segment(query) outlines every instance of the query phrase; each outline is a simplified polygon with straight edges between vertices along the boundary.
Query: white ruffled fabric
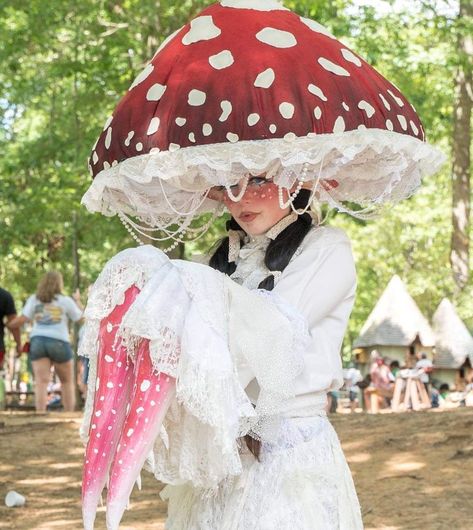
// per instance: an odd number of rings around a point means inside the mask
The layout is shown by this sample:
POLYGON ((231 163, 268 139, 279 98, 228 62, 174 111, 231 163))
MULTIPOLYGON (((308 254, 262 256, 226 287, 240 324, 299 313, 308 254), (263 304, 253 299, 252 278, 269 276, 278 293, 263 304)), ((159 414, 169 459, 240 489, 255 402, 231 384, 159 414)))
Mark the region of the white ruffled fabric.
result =
MULTIPOLYGON (((98 334, 98 323, 123 301, 126 290, 133 284, 142 289, 124 317, 116 336, 125 342, 132 359, 139 340, 148 339, 154 369, 177 378, 176 400, 163 424, 167 436, 157 439, 154 450, 154 473, 159 479, 171 484, 188 481, 195 486, 212 490, 229 477, 240 475, 242 470, 238 438, 250 432, 261 439, 271 439, 277 432, 285 402, 295 395, 294 382, 303 369, 302 357, 307 345, 308 336, 304 338, 304 325, 300 316, 288 308, 281 307, 282 301, 244 289, 224 275, 207 266, 181 261, 171 261, 160 251, 152 247, 142 247, 121 252, 109 262, 95 284, 86 309, 87 326, 80 354, 91 358, 92 365, 96 365, 98 334), (244 390, 246 383, 239 380, 240 365, 258 381, 260 392, 254 407, 244 390)), ((89 422, 95 385, 92 378, 85 417, 89 422)))
POLYGON ((336 188, 321 183, 318 188, 320 202, 327 202, 334 208, 353 213, 341 203, 348 201, 367 207, 397 202, 412 195, 420 185, 421 178, 435 173, 443 164, 445 157, 441 152, 424 142, 408 135, 377 129, 365 129, 322 135, 309 134, 305 137, 296 137, 193 146, 171 152, 153 152, 128 159, 99 173, 82 199, 82 203, 91 211, 109 215, 120 213, 135 216, 150 226, 163 226, 163 218, 175 218, 179 215, 193 217, 206 212, 219 212, 220 204, 203 197, 203 193, 212 186, 237 183, 245 174, 266 172, 281 186, 290 187, 301 173, 304 163, 309 165, 308 180, 338 181, 336 188))
POLYGON ((279 434, 272 443, 263 443, 261 462, 257 462, 247 451, 243 455, 243 472, 239 477, 222 483, 216 494, 209 495, 207 491, 188 485, 166 487, 161 494, 163 498, 169 500, 168 519, 166 525, 166 530, 359 530, 363 528, 359 506, 352 479, 336 434, 323 413, 316 417, 285 420, 281 426, 279 434))

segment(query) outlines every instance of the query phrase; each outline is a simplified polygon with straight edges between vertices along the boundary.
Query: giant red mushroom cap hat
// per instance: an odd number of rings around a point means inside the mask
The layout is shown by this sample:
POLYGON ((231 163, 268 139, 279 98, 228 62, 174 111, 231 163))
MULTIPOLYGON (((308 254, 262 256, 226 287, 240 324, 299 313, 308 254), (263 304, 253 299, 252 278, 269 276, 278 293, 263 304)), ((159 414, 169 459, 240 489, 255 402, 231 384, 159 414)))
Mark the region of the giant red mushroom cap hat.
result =
POLYGON ((204 212, 222 213, 220 204, 206 197, 211 187, 234 184, 249 174, 265 174, 281 187, 311 186, 316 200, 361 217, 364 211, 348 209, 347 202, 370 208, 385 203, 394 203, 409 196, 418 188, 422 177, 436 172, 443 161, 443 155, 426 142, 423 126, 414 108, 397 88, 317 22, 298 16, 274 0, 223 0, 209 7, 163 42, 152 59, 134 81, 106 123, 90 157, 89 167, 94 179, 82 201, 89 210, 119 216, 138 231, 162 229, 165 237, 180 241, 194 218, 204 212))

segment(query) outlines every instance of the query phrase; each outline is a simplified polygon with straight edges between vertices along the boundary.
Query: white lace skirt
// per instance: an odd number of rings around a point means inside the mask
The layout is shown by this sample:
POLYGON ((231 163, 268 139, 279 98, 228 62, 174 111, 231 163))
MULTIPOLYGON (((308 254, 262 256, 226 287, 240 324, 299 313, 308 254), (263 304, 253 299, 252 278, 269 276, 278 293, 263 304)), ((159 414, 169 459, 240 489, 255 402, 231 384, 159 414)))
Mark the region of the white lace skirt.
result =
POLYGON ((169 500, 167 530, 358 530, 363 528, 359 505, 352 478, 336 434, 326 416, 322 415, 314 417, 284 420, 278 439, 273 444, 263 443, 260 463, 243 447, 243 473, 237 478, 227 480, 219 488, 216 494, 190 485, 168 486, 162 491, 162 497, 169 500))

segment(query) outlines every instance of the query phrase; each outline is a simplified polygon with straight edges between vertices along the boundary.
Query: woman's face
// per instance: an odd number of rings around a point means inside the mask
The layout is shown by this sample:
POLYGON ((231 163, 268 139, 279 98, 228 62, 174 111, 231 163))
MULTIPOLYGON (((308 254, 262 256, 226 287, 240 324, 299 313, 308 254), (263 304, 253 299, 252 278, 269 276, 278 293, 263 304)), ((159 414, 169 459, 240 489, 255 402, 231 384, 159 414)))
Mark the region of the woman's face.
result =
MULTIPOLYGON (((246 233, 252 236, 260 235, 265 233, 278 222, 290 213, 290 207, 283 209, 280 208, 278 195, 278 186, 262 177, 250 177, 245 193, 239 201, 235 202, 231 200, 226 192, 223 192, 223 202, 237 222, 246 233)), ((231 190, 234 196, 237 196, 244 185, 244 178, 238 185, 233 186, 231 190)), ((287 192, 284 190, 284 200, 287 200, 287 192)))

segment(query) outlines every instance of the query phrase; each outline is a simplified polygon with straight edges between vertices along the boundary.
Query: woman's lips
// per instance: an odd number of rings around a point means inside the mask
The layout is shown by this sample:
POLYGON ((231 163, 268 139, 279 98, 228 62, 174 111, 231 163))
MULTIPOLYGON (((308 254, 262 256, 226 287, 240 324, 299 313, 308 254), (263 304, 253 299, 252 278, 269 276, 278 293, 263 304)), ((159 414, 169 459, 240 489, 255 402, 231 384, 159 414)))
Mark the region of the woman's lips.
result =
POLYGON ((257 217, 258 213, 257 213, 247 212, 249 213, 244 213, 240 215, 239 219, 242 221, 247 223, 252 221, 257 217))

